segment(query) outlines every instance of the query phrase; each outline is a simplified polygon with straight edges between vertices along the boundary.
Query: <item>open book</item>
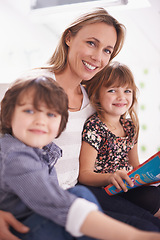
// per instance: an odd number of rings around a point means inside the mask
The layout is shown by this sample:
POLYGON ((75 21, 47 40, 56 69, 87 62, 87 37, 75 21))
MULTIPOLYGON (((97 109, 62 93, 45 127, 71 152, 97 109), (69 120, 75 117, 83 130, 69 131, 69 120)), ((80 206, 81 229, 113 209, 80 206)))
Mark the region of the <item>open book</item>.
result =
MULTIPOLYGON (((151 184, 160 182, 160 151, 158 152, 143 163, 138 166, 128 173, 129 176, 134 183, 134 184, 133 188, 132 186, 131 188, 125 180, 123 180, 128 189, 130 189, 138 187, 142 185, 149 185, 151 184)), ((119 190, 112 184, 111 184, 104 188, 106 192, 110 195, 118 194, 119 193, 123 192, 123 190, 119 190)))

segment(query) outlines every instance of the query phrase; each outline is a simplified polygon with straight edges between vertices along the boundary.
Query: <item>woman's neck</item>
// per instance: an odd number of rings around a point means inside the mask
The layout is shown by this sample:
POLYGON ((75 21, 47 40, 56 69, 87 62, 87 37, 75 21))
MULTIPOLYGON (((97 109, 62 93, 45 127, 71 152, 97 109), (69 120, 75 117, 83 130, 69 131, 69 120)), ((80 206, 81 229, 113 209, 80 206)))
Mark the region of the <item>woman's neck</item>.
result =
POLYGON ((80 85, 81 79, 79 79, 73 78, 73 74, 69 73, 68 71, 64 70, 63 72, 55 74, 56 80, 63 89, 64 89, 68 96, 69 102, 69 110, 72 111, 77 111, 81 109, 82 102, 83 100, 83 96, 80 85))

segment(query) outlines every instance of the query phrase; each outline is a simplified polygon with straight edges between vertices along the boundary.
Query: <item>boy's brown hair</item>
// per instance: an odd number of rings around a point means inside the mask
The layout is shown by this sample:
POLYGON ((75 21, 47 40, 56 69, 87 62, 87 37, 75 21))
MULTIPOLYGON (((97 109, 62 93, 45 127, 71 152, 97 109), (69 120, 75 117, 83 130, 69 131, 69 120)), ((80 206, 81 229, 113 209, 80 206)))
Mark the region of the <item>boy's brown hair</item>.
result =
POLYGON ((67 95, 64 91, 55 80, 50 77, 43 76, 39 76, 40 77, 25 80, 23 79, 18 79, 6 92, 1 102, 0 123, 0 131, 2 134, 9 133, 7 134, 12 134, 12 130, 11 125, 12 118, 15 108, 16 105, 20 105, 21 104, 21 100, 24 94, 28 93, 32 90, 34 90, 33 93, 33 103, 34 107, 38 110, 41 103, 45 103, 49 109, 53 109, 56 112, 61 115, 61 121, 57 137, 58 137, 65 128, 68 120, 68 99, 67 95))

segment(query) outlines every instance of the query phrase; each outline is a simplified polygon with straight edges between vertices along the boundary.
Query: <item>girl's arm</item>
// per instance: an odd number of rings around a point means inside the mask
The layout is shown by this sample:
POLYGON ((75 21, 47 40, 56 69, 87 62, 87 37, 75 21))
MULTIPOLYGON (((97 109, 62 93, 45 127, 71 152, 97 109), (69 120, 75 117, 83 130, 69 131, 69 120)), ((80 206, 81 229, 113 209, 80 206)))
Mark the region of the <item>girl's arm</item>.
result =
POLYGON ((137 148, 138 144, 135 144, 133 148, 129 151, 128 155, 129 159, 129 163, 132 167, 133 166, 134 169, 136 167, 140 164, 138 154, 138 149, 137 148))
POLYGON ((80 155, 80 163, 79 178, 79 182, 83 184, 93 186, 100 187, 108 185, 112 183, 116 188, 120 190, 123 189, 123 191, 127 192, 127 188, 125 185, 123 181, 123 179, 127 181, 130 186, 133 186, 133 182, 131 180, 128 176, 126 171, 124 170, 119 170, 114 173, 95 173, 94 171, 94 167, 97 154, 97 153, 96 149, 88 144, 87 142, 83 141, 82 142, 82 143, 80 155))
POLYGON ((84 234, 97 239, 108 240, 143 240, 141 239, 150 240, 159 240, 160 238, 160 233, 156 233, 144 231, 139 230, 126 224, 112 218, 100 212, 94 211, 93 210, 86 218, 81 227, 81 232, 85 233, 84 234))
POLYGON ((86 218, 84 222, 81 227, 81 232, 85 233, 84 234, 97 239, 110 240, 143 240, 141 239, 150 240, 159 240, 160 238, 160 233, 156 233, 144 231, 139 230, 124 223, 118 221, 100 212, 92 211, 86 218))

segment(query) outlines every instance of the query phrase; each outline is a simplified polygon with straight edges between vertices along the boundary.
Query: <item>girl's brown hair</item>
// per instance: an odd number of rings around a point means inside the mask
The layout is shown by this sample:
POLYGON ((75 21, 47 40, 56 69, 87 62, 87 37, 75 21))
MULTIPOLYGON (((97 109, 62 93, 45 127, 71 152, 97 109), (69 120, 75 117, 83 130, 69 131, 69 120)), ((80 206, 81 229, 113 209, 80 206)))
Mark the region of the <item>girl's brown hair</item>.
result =
POLYGON ((38 110, 40 105, 42 102, 46 104, 49 109, 52 109, 61 115, 61 121, 57 138, 65 128, 68 120, 68 98, 66 94, 62 88, 52 78, 43 76, 39 76, 39 77, 26 80, 22 79, 17 80, 6 92, 1 102, 0 125, 0 132, 3 134, 7 133, 12 134, 11 124, 12 118, 15 108, 16 105, 21 105, 21 100, 25 94, 29 93, 32 89, 33 91, 33 103, 34 107, 38 110))
POLYGON ((49 63, 50 67, 45 67, 56 73, 64 70, 66 66, 68 53, 68 47, 66 43, 66 38, 69 32, 74 36, 85 26, 91 24, 103 22, 110 26, 112 26, 115 28, 117 35, 117 40, 112 54, 110 60, 114 58, 120 51, 123 45, 125 36, 125 29, 124 25, 120 23, 105 10, 105 9, 101 8, 97 8, 97 9, 91 12, 84 14, 81 16, 70 25, 63 33, 56 49, 48 63, 49 63))
POLYGON ((137 141, 139 130, 139 123, 137 113, 137 92, 138 90, 134 80, 134 77, 130 69, 125 65, 118 62, 112 62, 107 66, 100 72, 94 76, 91 80, 86 83, 86 87, 91 103, 102 118, 103 120, 103 112, 104 112, 101 106, 99 101, 100 91, 101 87, 107 87, 105 88, 114 87, 121 87, 126 86, 132 89, 133 93, 133 100, 132 104, 130 108, 126 113, 122 115, 122 118, 127 118, 128 116, 129 115, 135 127, 135 138, 137 141))

